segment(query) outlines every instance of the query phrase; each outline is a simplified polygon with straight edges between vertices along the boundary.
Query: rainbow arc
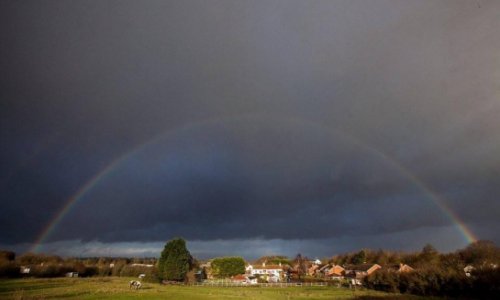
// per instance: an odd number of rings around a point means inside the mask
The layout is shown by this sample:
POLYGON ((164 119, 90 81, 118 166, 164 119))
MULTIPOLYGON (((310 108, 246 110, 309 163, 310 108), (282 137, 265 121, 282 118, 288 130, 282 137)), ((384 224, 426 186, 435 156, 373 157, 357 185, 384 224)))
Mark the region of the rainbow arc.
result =
MULTIPOLYGON (((237 121, 243 118, 254 117, 253 115, 248 115, 244 116, 236 117, 210 119, 189 123, 183 126, 175 128, 159 134, 141 144, 137 145, 109 163, 78 189, 74 195, 69 198, 41 232, 31 248, 31 252, 37 252, 42 244, 48 239, 68 213, 97 185, 111 174, 117 168, 122 164, 145 148, 150 146, 167 137, 184 132, 197 127, 232 120, 237 121)), ((423 181, 413 174, 399 162, 377 149, 344 132, 331 129, 320 124, 300 119, 280 116, 280 117, 273 116, 273 120, 282 119, 288 122, 292 122, 299 126, 310 126, 317 130, 325 131, 331 134, 335 133, 348 139, 355 144, 366 149, 394 167, 418 188, 427 195, 432 202, 457 229, 467 243, 475 242, 477 239, 473 233, 454 211, 446 203, 445 199, 427 186, 423 181)))

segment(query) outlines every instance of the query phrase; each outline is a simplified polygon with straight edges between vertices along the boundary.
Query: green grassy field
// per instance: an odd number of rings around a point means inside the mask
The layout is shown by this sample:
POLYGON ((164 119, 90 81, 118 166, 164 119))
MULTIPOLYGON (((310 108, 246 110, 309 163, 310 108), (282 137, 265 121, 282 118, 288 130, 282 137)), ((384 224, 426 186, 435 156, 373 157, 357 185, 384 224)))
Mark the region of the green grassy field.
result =
POLYGON ((44 279, 18 279, 0 280, 0 299, 124 299, 246 299, 365 299, 393 300, 402 299, 423 299, 423 298, 389 294, 359 289, 355 291, 343 288, 327 287, 302 287, 276 288, 254 287, 212 287, 190 286, 168 286, 152 283, 143 283, 143 288, 139 290, 130 290, 128 284, 130 278, 105 277, 103 278, 66 278, 44 279))

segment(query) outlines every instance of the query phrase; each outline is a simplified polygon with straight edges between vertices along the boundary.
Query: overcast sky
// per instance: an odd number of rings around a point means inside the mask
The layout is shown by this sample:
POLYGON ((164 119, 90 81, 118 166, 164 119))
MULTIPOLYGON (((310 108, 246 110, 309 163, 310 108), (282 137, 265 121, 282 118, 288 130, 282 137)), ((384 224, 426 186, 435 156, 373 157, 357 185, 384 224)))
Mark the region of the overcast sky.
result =
POLYGON ((0 1, 0 247, 22 252, 29 250, 75 194, 83 189, 77 202, 44 239, 39 250, 64 255, 158 255, 166 240, 178 236, 186 238, 191 251, 200 257, 240 254, 250 258, 265 254, 323 256, 364 248, 417 250, 430 241, 441 251, 452 251, 468 244, 456 222, 462 222, 478 239, 500 240, 500 0, 406 1, 0 1))

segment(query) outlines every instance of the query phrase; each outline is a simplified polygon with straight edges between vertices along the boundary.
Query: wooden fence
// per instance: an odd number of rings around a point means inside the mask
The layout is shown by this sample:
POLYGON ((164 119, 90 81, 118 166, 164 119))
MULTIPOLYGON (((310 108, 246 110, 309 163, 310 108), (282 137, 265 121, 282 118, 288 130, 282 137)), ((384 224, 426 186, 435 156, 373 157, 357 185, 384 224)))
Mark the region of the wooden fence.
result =
POLYGON ((189 285, 196 286, 202 286, 225 287, 283 287, 281 288, 290 287, 312 287, 337 286, 337 284, 332 282, 333 283, 327 282, 314 282, 292 283, 256 283, 258 284, 241 283, 226 281, 217 281, 213 282, 209 281, 204 281, 206 282, 194 283, 189 285))

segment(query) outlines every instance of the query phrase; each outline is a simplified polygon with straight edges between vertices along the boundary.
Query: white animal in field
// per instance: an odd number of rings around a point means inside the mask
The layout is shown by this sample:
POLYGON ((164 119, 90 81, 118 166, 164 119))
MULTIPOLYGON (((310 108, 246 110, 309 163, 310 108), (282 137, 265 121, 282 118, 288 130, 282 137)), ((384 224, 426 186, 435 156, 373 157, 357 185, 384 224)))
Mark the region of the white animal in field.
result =
POLYGON ((131 288, 138 290, 136 289, 140 289, 142 285, 140 281, 133 280, 129 282, 130 289, 133 289, 131 288))

